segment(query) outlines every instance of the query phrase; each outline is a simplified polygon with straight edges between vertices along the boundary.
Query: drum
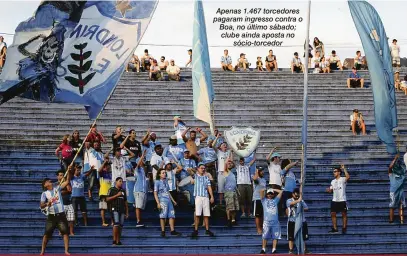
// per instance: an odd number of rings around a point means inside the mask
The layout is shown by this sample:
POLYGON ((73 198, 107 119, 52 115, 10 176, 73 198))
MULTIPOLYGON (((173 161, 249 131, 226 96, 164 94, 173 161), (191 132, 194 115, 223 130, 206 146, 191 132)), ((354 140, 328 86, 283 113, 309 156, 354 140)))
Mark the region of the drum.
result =
POLYGON ((193 178, 191 177, 193 176, 189 176, 185 178, 179 182, 178 187, 183 187, 187 185, 191 184, 193 178))
POLYGON ((130 203, 134 204, 135 202, 134 193, 133 195, 134 188, 136 181, 135 182, 135 177, 127 177, 126 180, 126 191, 127 199, 128 203, 130 203))
POLYGON ((102 176, 99 180, 100 185, 99 196, 104 196, 108 195, 108 192, 111 187, 111 180, 109 179, 104 179, 102 176))

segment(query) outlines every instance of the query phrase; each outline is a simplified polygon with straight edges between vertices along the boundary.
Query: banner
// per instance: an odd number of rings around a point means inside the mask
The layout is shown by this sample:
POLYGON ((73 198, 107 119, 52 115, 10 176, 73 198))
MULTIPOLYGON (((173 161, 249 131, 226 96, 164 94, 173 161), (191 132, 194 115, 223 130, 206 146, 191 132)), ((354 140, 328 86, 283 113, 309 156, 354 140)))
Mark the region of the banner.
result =
POLYGON ((397 152, 392 133, 392 129, 397 127, 397 115, 394 82, 391 55, 388 43, 388 39, 386 34, 380 17, 372 5, 364 1, 348 1, 348 3, 352 17, 360 37, 367 60, 370 76, 374 100, 375 120, 377 132, 380 140, 386 144, 388 153, 393 154, 397 152))
POLYGON ((157 1, 118 1, 45 1, 41 3, 33 17, 24 22, 20 23, 16 30, 13 44, 8 49, 7 61, 0 78, 0 104, 5 102, 16 96, 20 96, 38 101, 60 103, 72 103, 81 104, 85 106, 91 119, 96 118, 118 81, 149 23, 157 5, 157 1))
POLYGON ((194 7, 193 41, 192 61, 193 65, 192 70, 193 94, 194 117, 210 124, 212 135, 213 133, 213 125, 211 115, 211 104, 213 101, 215 96, 212 84, 208 46, 206 29, 203 6, 202 5, 202 1, 195 0, 194 7))

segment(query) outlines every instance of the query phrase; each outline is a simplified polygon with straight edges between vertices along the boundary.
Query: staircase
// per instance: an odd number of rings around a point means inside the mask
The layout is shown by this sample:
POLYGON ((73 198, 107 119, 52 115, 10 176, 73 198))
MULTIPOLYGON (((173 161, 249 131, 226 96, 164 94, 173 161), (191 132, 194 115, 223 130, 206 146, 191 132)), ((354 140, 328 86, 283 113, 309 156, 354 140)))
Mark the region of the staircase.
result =
MULTIPOLYGON (((337 72, 330 74, 309 74, 308 147, 308 163, 304 198, 310 209, 306 214, 310 236, 307 246, 313 253, 376 253, 407 253, 406 239, 407 229, 401 224, 388 224, 389 184, 387 170, 392 158, 388 155, 375 130, 373 98, 368 73, 361 71, 361 75, 365 78, 367 89, 346 89, 347 72, 337 72), (324 192, 333 178, 332 167, 341 163, 347 165, 351 178, 346 191, 350 208, 348 215, 348 235, 331 235, 330 201, 333 196, 324 192), (363 113, 369 135, 354 137, 349 129, 349 116, 355 107, 363 113)), ((47 104, 16 98, 0 107, 0 203, 0 253, 39 253, 46 218, 38 210, 41 191, 40 181, 45 177, 55 178, 55 172, 60 166, 53 152, 64 135, 78 129, 83 139, 91 123, 83 107, 69 104, 47 104)), ((301 158, 301 138, 303 83, 303 75, 283 71, 275 73, 245 72, 235 73, 213 70, 212 75, 216 98, 214 103, 216 127, 223 131, 233 126, 242 127, 251 126, 262 131, 257 154, 258 164, 264 164, 264 160, 271 147, 278 146, 283 157, 297 160, 301 158)), ((122 241, 124 245, 119 248, 111 246, 111 228, 102 228, 97 202, 88 202, 89 227, 75 227, 76 236, 70 238, 70 253, 206 253, 213 254, 224 253, 255 254, 261 250, 261 237, 256 234, 254 219, 238 220, 240 226, 230 229, 225 227, 223 218, 211 218, 211 225, 216 237, 212 238, 203 235, 204 230, 200 229, 200 237, 196 240, 191 240, 190 236, 193 219, 192 210, 184 207, 176 212, 176 230, 183 233, 182 237, 160 238, 158 214, 153 211, 154 203, 151 195, 143 217, 148 227, 136 230, 134 210, 125 222, 122 241)), ((109 142, 103 149, 110 149, 111 135, 117 125, 136 130, 138 139, 150 128, 157 133, 159 140, 166 145, 172 132, 172 116, 180 114, 189 127, 203 126, 207 132, 208 126, 193 117, 191 71, 185 70, 182 82, 150 82, 146 73, 125 73, 98 123, 98 128, 109 142)), ((405 152, 407 126, 407 97, 401 92, 397 92, 400 151, 405 152)), ((63 253, 63 241, 55 231, 54 238, 48 245, 47 253, 63 253)), ((286 237, 286 218, 280 217, 284 238, 279 242, 278 252, 288 253, 286 237)), ((300 177, 298 167, 295 174, 300 177)), ((338 227, 342 218, 338 216, 338 227)))

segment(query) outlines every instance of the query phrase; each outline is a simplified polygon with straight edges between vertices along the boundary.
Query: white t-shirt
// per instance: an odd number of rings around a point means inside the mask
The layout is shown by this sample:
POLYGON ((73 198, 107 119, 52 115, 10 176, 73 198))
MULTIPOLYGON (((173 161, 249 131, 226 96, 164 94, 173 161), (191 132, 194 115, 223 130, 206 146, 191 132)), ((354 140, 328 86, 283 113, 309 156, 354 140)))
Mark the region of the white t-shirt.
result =
POLYGON ((399 51, 400 53, 400 47, 397 45, 392 44, 390 45, 391 55, 393 57, 400 57, 399 51))
POLYGON ((250 173, 250 169, 248 165, 238 165, 237 169, 236 167, 237 177, 237 184, 247 184, 251 185, 250 173))
MULTIPOLYGON (((153 153, 153 154, 150 161, 150 165, 152 166, 156 165, 160 168, 161 165, 163 161, 167 161, 168 159, 166 157, 160 156, 155 153, 153 153)), ((153 179, 155 179, 157 172, 157 170, 153 168, 152 167, 153 179)))
POLYGON ((344 177, 340 177, 339 179, 335 179, 331 181, 331 184, 330 189, 334 190, 333 191, 333 197, 332 201, 337 202, 342 202, 346 201, 346 178, 344 177))
MULTIPOLYGON (((354 120, 354 114, 351 114, 350 117, 351 125, 354 120)), ((356 121, 357 121, 358 124, 360 121, 360 115, 358 115, 358 117, 356 121)))
POLYGON ((273 184, 277 185, 282 186, 281 174, 281 170, 282 170, 280 165, 278 164, 274 164, 272 161, 269 166, 268 165, 270 178, 269 184, 273 184))
POLYGON ((292 60, 292 63, 296 66, 300 66, 298 65, 302 64, 301 59, 299 58, 295 58, 295 56, 292 60))
POLYGON ((121 177, 125 182, 126 178, 126 169, 125 171, 126 165, 126 157, 120 157, 118 160, 115 156, 112 161, 112 179, 113 183, 116 179, 116 178, 121 177))
POLYGON ((218 172, 223 172, 225 168, 225 163, 226 159, 230 156, 230 151, 228 151, 224 152, 220 150, 217 152, 218 160, 218 168, 217 172, 220 173, 218 172))

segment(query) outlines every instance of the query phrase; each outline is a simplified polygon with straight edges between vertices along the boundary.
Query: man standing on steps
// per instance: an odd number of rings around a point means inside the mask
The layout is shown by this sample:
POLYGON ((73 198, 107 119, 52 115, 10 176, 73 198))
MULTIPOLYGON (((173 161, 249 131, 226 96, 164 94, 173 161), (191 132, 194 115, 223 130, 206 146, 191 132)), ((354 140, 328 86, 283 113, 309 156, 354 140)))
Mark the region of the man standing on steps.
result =
POLYGON ((254 185, 253 194, 253 203, 254 201, 253 212, 255 217, 255 221, 257 230, 257 234, 260 235, 262 234, 263 218, 263 207, 261 202, 260 191, 265 190, 267 182, 264 178, 264 168, 260 165, 256 170, 255 175, 252 177, 254 185))
MULTIPOLYGON (((74 210, 71 201, 71 197, 72 189, 69 183, 67 186, 61 189, 62 201, 63 201, 64 209, 68 223, 69 227, 69 232, 72 237, 74 234, 74 221, 75 219, 74 214, 74 210)), ((57 170, 57 182, 54 187, 56 187, 60 184, 64 177, 65 172, 63 170, 59 170, 58 172, 57 170)))
POLYGON ((333 234, 338 233, 337 222, 337 213, 342 212, 343 224, 342 234, 346 234, 347 224, 347 212, 346 191, 346 187, 347 183, 350 178, 350 176, 343 164, 339 167, 335 167, 333 171, 334 178, 331 182, 331 186, 325 190, 329 193, 333 193, 333 198, 331 202, 331 215, 333 227, 329 233, 333 234), (341 177, 342 170, 344 171, 346 177, 341 177))
POLYGON ((194 230, 191 236, 196 238, 198 235, 198 228, 200 217, 203 213, 204 218, 204 222, 206 230, 206 234, 212 237, 215 235, 209 230, 210 205, 214 203, 214 198, 211 186, 211 183, 208 176, 204 175, 205 169, 205 165, 199 162, 197 172, 195 178, 192 182, 194 185, 195 207, 195 217, 194 230))
POLYGON ((189 157, 197 161, 198 159, 198 148, 202 142, 204 142, 208 137, 205 132, 202 131, 199 127, 194 130, 190 130, 193 129, 190 127, 183 131, 182 135, 183 140, 185 143, 186 148, 189 150, 189 157), (201 133, 201 138, 197 138, 197 132, 201 133), (189 139, 186 135, 189 130, 190 134, 189 139))
MULTIPOLYGON (((395 209, 399 209, 400 223, 403 224, 404 222, 403 212, 403 208, 406 207, 404 192, 404 186, 406 170, 405 169, 400 158, 399 154, 397 154, 392 162, 389 167, 388 171, 390 182, 390 205, 389 203, 390 210, 390 214, 389 223, 394 223, 394 213, 395 209)), ((404 157, 405 159, 407 153, 404 157)))
POLYGON ((269 171, 270 178, 269 183, 273 189, 281 189, 282 184, 281 173, 281 164, 280 166, 281 155, 275 151, 277 147, 274 147, 269 154, 266 159, 266 160, 269 165, 268 167, 269 171))
POLYGON ((115 179, 115 186, 110 188, 108 194, 107 201, 110 202, 111 211, 113 216, 114 221, 113 232, 113 245, 122 245, 121 241, 120 241, 125 217, 128 218, 129 214, 127 199, 126 192, 122 189, 123 185, 123 180, 120 176, 115 179))
POLYGON ((65 251, 65 255, 70 255, 69 251, 69 247, 68 224, 63 204, 61 190, 65 188, 70 182, 71 172, 71 167, 68 167, 68 171, 67 180, 60 184, 54 188, 51 179, 45 178, 42 182, 42 187, 44 191, 41 196, 40 209, 47 208, 48 214, 42 243, 42 247, 40 255, 44 255, 46 247, 48 242, 52 237, 52 235, 56 227, 63 236, 65 251))
POLYGON ((252 187, 250 171, 250 167, 253 165, 256 160, 254 157, 251 162, 247 165, 245 165, 245 159, 241 157, 239 161, 239 165, 236 169, 237 175, 237 186, 239 193, 240 204, 241 210, 242 213, 241 218, 247 218, 246 217, 252 218, 253 216, 251 213, 250 207, 252 199, 252 193, 253 195, 252 187), (246 210, 247 212, 247 216, 246 214, 246 210))
POLYGON ((276 253, 276 249, 278 240, 281 239, 281 229, 279 221, 278 208, 278 204, 282 196, 283 191, 276 189, 268 189, 265 197, 265 190, 260 191, 261 202, 263 207, 263 212, 264 220, 263 224, 262 245, 262 249, 260 254, 265 254, 266 250, 267 240, 273 239, 272 246, 272 254, 276 253))

